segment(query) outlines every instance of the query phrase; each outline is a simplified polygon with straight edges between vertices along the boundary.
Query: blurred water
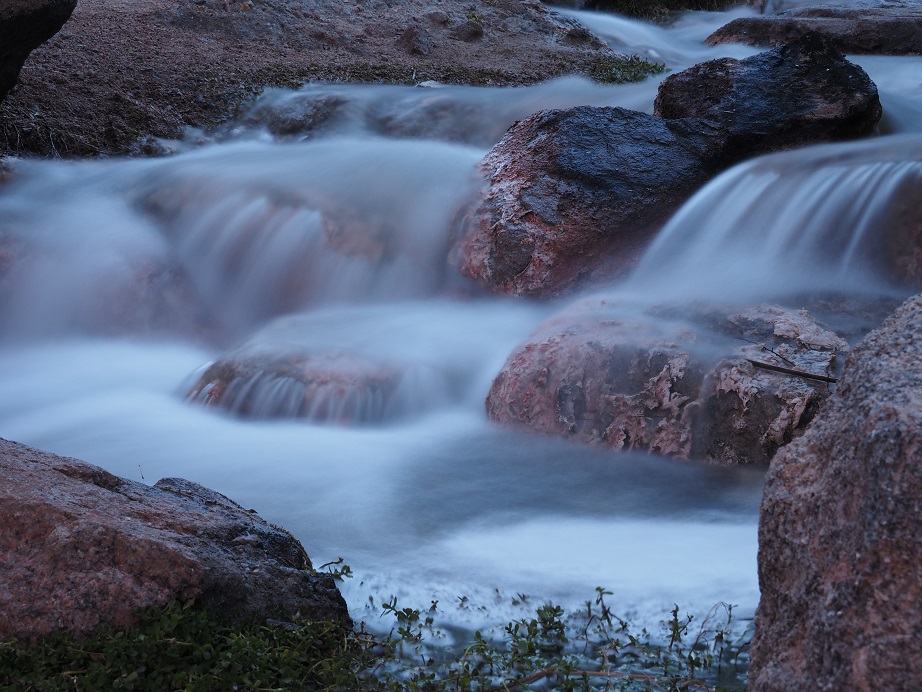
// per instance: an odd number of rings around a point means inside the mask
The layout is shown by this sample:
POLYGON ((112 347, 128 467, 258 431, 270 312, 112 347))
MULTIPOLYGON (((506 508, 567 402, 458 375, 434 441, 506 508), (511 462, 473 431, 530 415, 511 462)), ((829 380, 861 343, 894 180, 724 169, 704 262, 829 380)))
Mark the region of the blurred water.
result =
MULTIPOLYGON (((519 614, 511 602, 516 593, 578 605, 602 585, 614 591, 619 612, 653 621, 676 604, 703 611, 720 599, 740 604, 744 615, 757 604, 756 526, 761 474, 757 471, 716 469, 639 454, 611 454, 496 429, 487 423, 482 400, 508 353, 559 306, 479 297, 444 264, 450 221, 470 185, 472 167, 512 121, 538 109, 588 103, 651 110, 658 79, 637 85, 603 86, 571 77, 521 89, 421 88, 310 85, 296 92, 272 91, 246 117, 203 147, 172 143, 183 153, 157 160, 16 163, 18 178, 0 191, 0 436, 86 460, 137 481, 177 475, 211 486, 294 532, 318 565, 343 555, 358 576, 343 587, 353 611, 362 617, 370 595, 378 602, 392 594, 420 608, 439 598, 448 621, 479 626, 519 614), (190 379, 226 350, 243 344, 247 349, 291 349, 302 354, 340 353, 434 373, 406 385, 419 407, 385 425, 348 426, 242 419, 184 401, 190 379), (318 102, 336 105, 317 127, 299 129, 292 124, 318 102)), ((766 218, 782 217, 786 228, 800 227, 800 213, 846 183, 835 177, 816 182, 812 152, 752 164, 729 173, 695 198, 675 222, 693 231, 668 230, 645 261, 657 265, 682 260, 682 281, 709 275, 714 254, 737 242, 746 249, 732 258, 732 273, 706 291, 736 291, 728 282, 765 276, 787 258, 789 237, 778 237, 766 218), (760 221, 738 239, 711 228, 710 213, 729 226, 760 221), (789 179, 804 199, 770 189, 789 179)), ((705 48, 699 42, 729 15, 690 13, 669 29, 608 16, 576 13, 593 31, 622 47, 665 61, 672 71, 717 55, 749 56, 750 47, 705 48)), ((911 131, 919 124, 918 59, 874 59, 868 63, 881 78, 889 131, 911 131)), ((860 157, 850 173, 868 190, 887 187, 884 172, 860 157)), ((661 289, 629 283, 619 291, 648 300, 670 296, 667 280, 661 289)), ((845 210, 817 221, 816 237, 845 210)), ((896 145, 914 153, 916 139, 896 145)))

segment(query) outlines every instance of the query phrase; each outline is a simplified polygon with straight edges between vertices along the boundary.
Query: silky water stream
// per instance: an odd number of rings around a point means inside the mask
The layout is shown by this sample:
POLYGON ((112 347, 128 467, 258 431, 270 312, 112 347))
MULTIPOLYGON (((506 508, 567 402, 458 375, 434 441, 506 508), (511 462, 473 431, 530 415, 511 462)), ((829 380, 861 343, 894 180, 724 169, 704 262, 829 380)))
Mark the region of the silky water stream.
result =
MULTIPOLYGON (((543 107, 597 104, 651 110, 657 82, 606 87, 569 77, 522 89, 416 88, 311 85, 297 92, 270 91, 250 116, 205 144, 168 143, 180 153, 160 159, 82 162, 16 162, 17 178, 0 190, 0 436, 85 460, 136 481, 179 475, 218 490, 294 532, 318 566, 343 556, 356 574, 342 588, 356 618, 377 618, 368 597, 422 608, 439 599, 443 623, 481 627, 521 616, 517 593, 574 607, 606 586, 619 613, 653 624, 676 604, 699 613, 726 600, 745 618, 757 605, 756 528, 761 472, 711 468, 644 454, 614 454, 496 428, 486 421, 483 400, 491 381, 512 349, 559 306, 471 297, 443 262, 451 216, 469 186, 472 167, 513 120, 543 107), (386 423, 349 426, 290 420, 245 420, 185 401, 184 392, 203 365, 243 342, 259 348, 296 344, 301 348, 388 357, 414 373, 404 384, 403 414, 386 423), (277 115, 318 97, 345 105, 307 140, 279 125, 277 115), (325 215, 350 219, 342 234, 325 226, 325 215)), ((885 290, 860 261, 862 240, 879 222, 879 206, 922 166, 922 134, 904 134, 895 145, 887 138, 772 157, 733 169, 695 197, 654 244, 636 277, 609 292, 629 302, 742 294, 754 301, 773 299, 783 270, 785 290, 885 290), (823 272, 809 271, 819 249, 843 251, 823 272), (791 244, 797 242, 798 272, 792 272, 791 244), (853 217, 865 226, 840 230, 853 217)), ((696 13, 665 29, 603 15, 578 14, 589 27, 618 47, 666 61, 672 71, 721 55, 747 56, 755 50, 737 46, 704 48, 700 40, 730 16, 696 13)), ((922 59, 875 58, 863 61, 881 88, 888 133, 918 132, 922 121, 922 59)))

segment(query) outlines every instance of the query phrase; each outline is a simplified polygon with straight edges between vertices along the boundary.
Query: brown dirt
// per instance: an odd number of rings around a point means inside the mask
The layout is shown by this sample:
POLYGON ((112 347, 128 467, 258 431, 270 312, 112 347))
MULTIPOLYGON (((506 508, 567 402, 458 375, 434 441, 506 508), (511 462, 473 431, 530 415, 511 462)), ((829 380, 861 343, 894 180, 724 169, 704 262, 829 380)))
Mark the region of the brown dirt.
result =
POLYGON ((561 74, 588 72, 616 55, 576 23, 531 0, 247 0, 80 0, 69 22, 49 42, 34 51, 21 71, 19 84, 0 106, 0 153, 75 156, 126 153, 141 136, 177 137, 186 126, 212 127, 233 117, 266 86, 296 86, 307 81, 339 81, 412 83, 431 79, 449 83, 510 85, 534 83, 561 74))

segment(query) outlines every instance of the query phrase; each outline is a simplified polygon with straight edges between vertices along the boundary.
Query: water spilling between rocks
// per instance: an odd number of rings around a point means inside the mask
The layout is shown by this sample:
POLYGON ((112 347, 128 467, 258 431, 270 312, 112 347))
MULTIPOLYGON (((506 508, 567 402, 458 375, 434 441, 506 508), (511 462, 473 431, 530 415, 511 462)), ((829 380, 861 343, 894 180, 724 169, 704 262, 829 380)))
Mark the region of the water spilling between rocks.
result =
MULTIPOLYGON (((483 399, 507 355, 561 304, 504 300, 474 293, 444 262, 452 216, 470 187, 473 166, 510 123, 538 109, 592 103, 651 111, 657 83, 605 87, 572 77, 522 89, 408 88, 312 85, 298 92, 272 92, 241 122, 205 144, 163 143, 179 154, 156 160, 21 163, 0 197, 0 436, 78 458, 139 481, 179 475, 214 488, 293 531, 318 565, 343 555, 357 574, 343 589, 356 617, 364 617, 369 595, 425 608, 437 598, 448 621, 483 626, 520 613, 511 603, 517 593, 579 604, 600 584, 613 590, 622 614, 659 617, 674 603, 701 611, 724 599, 751 613, 758 597, 755 562, 759 471, 709 468, 644 454, 605 452, 496 428, 486 421, 483 399), (317 358, 344 364, 320 383, 310 372, 317 358), (314 410, 301 410, 309 382, 326 392, 314 410), (313 130, 297 126, 306 111, 325 113, 313 130)), ((656 241, 633 278, 604 292, 636 316, 636 306, 677 299, 759 301, 812 291, 886 292, 864 241, 882 230, 896 194, 918 199, 922 121, 921 58, 873 58, 868 69, 880 85, 888 132, 914 134, 773 156, 734 168, 693 198, 656 241)), ((751 55, 757 50, 735 46, 704 48, 700 41, 728 15, 689 14, 668 30, 601 15, 579 15, 588 27, 617 46, 666 61, 673 71, 710 57, 751 55)))

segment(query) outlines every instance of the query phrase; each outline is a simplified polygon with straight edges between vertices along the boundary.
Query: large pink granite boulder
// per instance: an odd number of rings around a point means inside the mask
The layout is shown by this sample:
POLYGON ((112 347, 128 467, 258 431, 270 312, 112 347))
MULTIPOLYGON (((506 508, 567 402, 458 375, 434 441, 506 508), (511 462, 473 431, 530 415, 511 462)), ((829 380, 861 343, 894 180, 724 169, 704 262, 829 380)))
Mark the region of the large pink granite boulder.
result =
POLYGON ((121 628, 133 625, 135 609, 193 599, 225 618, 238 621, 269 617, 348 618, 346 606, 331 577, 315 573, 301 544, 290 534, 216 492, 182 479, 164 479, 151 487, 117 477, 97 467, 0 439, 0 613, 0 641, 16 636, 29 639, 62 631, 83 635, 104 624, 121 628))
POLYGON ((742 309, 662 309, 637 315, 604 300, 587 299, 542 324, 527 342, 512 353, 493 384, 485 403, 492 421, 618 450, 643 449, 674 456, 706 458, 724 464, 767 463, 778 448, 799 434, 828 394, 828 381, 769 370, 754 364, 774 365, 827 378, 835 371, 836 353, 848 348, 843 340, 820 326, 808 313, 770 306, 742 309), (673 318, 674 312, 691 314, 691 320, 673 318))
POLYGON ((754 692, 801 690, 913 690, 922 688, 922 417, 922 295, 907 301, 885 324, 854 348, 847 360, 842 381, 806 434, 777 454, 769 469, 762 503, 759 532, 759 572, 761 599, 757 612, 749 684, 754 692))

